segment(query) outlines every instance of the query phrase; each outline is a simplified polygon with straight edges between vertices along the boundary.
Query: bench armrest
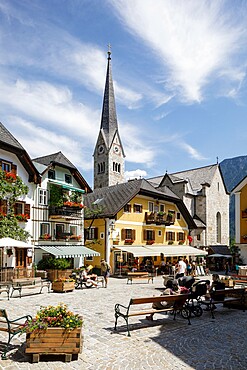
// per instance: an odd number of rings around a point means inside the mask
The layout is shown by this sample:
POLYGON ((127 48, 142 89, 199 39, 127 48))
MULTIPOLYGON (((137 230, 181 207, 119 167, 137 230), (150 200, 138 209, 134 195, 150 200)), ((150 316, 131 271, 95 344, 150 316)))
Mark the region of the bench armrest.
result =
POLYGON ((115 304, 115 312, 120 312, 121 308, 127 311, 125 312, 127 313, 129 309, 129 306, 127 307, 123 305, 119 304, 115 304))
POLYGON ((13 320, 9 320, 8 318, 9 323, 14 323, 20 320, 26 319, 26 322, 28 320, 32 320, 32 316, 30 315, 27 315, 23 316, 13 320))

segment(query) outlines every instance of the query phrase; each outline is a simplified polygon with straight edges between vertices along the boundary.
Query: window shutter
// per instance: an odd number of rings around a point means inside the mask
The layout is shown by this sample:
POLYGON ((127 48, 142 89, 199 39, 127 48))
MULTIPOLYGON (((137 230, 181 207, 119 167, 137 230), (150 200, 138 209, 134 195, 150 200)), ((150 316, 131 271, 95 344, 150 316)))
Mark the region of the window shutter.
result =
POLYGON ((94 239, 98 239, 98 229, 96 226, 94 229, 94 239))
POLYGON ((175 232, 172 232, 172 236, 171 240, 174 241, 175 241, 175 232))
POLYGON ((11 172, 15 174, 17 174, 17 165, 13 164, 11 164, 11 172))
POLYGON ((142 239, 147 240, 147 230, 144 230, 144 238, 142 239))
POLYGON ((168 232, 166 232, 166 240, 168 240, 168 232))
POLYGON ((155 240, 155 232, 156 231, 152 230, 152 240, 155 240))
POLYGON ((1 199, 0 202, 0 212, 4 214, 7 214, 7 200, 3 199, 1 199))
POLYGON ((121 229, 121 239, 124 240, 125 238, 125 229, 121 229))
POLYGON ((15 202, 14 207, 14 214, 17 215, 18 213, 17 208, 17 204, 15 202))
POLYGON ((131 239, 134 240, 136 239, 136 230, 134 229, 132 229, 132 235, 131 239))
POLYGON ((30 217, 30 204, 25 203, 24 206, 24 214, 27 214, 29 219, 30 217))

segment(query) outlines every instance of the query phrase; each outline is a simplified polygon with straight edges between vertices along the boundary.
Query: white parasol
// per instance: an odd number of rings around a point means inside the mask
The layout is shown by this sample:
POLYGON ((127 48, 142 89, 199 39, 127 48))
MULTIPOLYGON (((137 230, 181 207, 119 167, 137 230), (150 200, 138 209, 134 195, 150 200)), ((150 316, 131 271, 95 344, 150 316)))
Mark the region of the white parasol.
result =
POLYGON ((26 248, 32 248, 32 245, 22 241, 16 240, 12 238, 8 237, 5 237, 0 239, 0 247, 9 247, 26 248))

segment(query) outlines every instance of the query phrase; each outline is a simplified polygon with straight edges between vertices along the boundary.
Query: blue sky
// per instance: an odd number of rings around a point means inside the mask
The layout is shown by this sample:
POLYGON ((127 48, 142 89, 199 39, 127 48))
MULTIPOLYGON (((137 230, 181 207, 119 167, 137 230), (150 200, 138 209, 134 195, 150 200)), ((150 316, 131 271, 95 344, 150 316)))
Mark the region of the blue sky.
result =
POLYGON ((246 155, 247 131, 246 127, 247 101, 246 71, 247 65, 247 0, 225 1, 143 0, 0 0, 0 120, 23 145, 32 158, 53 153, 60 150, 76 165, 91 186, 93 177, 92 156, 99 130, 106 71, 108 43, 112 45, 112 66, 119 128, 126 155, 126 177, 137 176, 150 177, 208 165, 227 158, 246 155))

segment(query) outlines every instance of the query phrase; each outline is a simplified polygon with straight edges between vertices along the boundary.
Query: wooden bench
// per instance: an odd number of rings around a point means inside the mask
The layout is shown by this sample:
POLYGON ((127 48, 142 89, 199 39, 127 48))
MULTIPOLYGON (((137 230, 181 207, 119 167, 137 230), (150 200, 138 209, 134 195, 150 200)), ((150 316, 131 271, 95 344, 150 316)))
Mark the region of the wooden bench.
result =
POLYGON ((245 310, 245 288, 228 288, 224 289, 218 290, 211 292, 210 297, 205 299, 201 303, 207 306, 207 309, 211 312, 211 316, 214 320, 214 310, 216 305, 219 304, 223 304, 224 306, 228 306, 233 302, 238 302, 243 310, 244 312, 245 310))
POLYGON ((143 279, 147 279, 148 283, 149 283, 150 279, 151 280, 153 284, 153 274, 146 272, 128 272, 127 275, 127 285, 130 281, 132 285, 133 280, 137 279, 138 280, 143 279))
POLYGON ((10 297, 11 283, 5 282, 6 283, 2 283, 4 282, 0 283, 0 295, 3 292, 7 293, 8 299, 8 301, 10 297))
POLYGON ((12 279, 12 290, 10 298, 11 297, 12 297, 14 292, 17 291, 19 292, 19 296, 21 299, 23 289, 32 289, 39 288, 39 292, 37 293, 41 293, 43 288, 46 287, 47 287, 49 293, 50 291, 50 281, 41 279, 41 277, 35 277, 33 278, 22 278, 12 279))
POLYGON ((247 276, 245 275, 231 274, 231 276, 233 279, 235 283, 235 284, 240 285, 242 284, 244 287, 247 283, 247 276))
POLYGON ((24 325, 27 320, 31 319, 33 318, 29 315, 24 316, 13 320, 9 320, 7 313, 5 309, 0 309, 0 331, 7 332, 8 334, 8 342, 4 349, 4 350, 1 356, 3 360, 6 359, 6 354, 8 351, 11 339, 22 331, 24 325))
POLYGON ((142 315, 149 315, 157 313, 173 311, 173 319, 175 320, 177 312, 183 310, 183 317, 188 318, 188 323, 190 326, 190 311, 184 305, 189 295, 187 294, 180 294, 178 295, 168 295, 151 297, 141 298, 134 298, 130 299, 129 305, 127 307, 120 304, 115 304, 115 325, 114 330, 117 331, 117 322, 119 317, 122 317, 125 321, 127 325, 128 336, 130 336, 129 327, 129 317, 137 316, 142 315), (154 303, 160 303, 166 301, 169 307, 165 307, 161 309, 157 309, 150 307, 149 308, 145 307, 141 310, 138 311, 136 310, 131 311, 133 306, 148 304, 151 305, 154 303))

